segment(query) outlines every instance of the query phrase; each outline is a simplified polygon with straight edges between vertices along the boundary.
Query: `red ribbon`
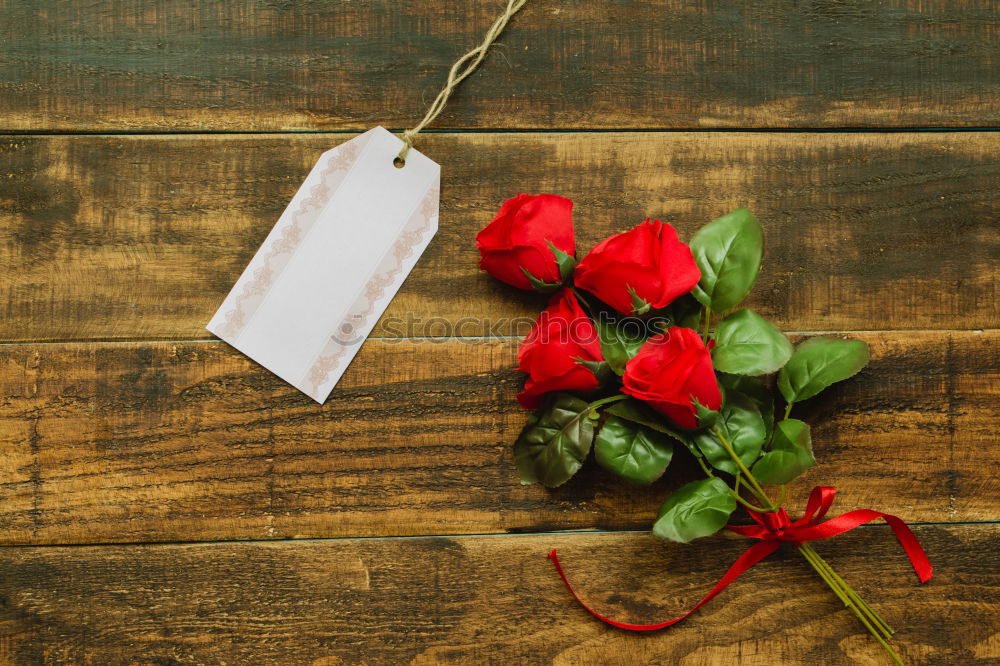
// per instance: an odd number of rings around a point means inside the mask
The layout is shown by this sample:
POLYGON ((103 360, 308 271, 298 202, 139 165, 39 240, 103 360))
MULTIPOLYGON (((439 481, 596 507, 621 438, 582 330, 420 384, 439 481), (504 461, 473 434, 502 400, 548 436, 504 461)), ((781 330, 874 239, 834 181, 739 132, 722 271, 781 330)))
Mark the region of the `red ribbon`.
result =
POLYGON ((682 621, 712 599, 743 573, 777 550, 784 541, 797 545, 833 537, 854 529, 879 517, 888 522, 922 584, 931 579, 933 568, 915 535, 903 521, 895 516, 867 509, 856 509, 824 522, 820 522, 832 505, 836 492, 833 487, 816 487, 812 490, 802 519, 792 521, 784 509, 769 513, 748 512, 756 524, 748 526, 726 525, 729 530, 758 541, 738 558, 710 592, 690 610, 680 617, 654 624, 634 624, 615 621, 599 614, 584 603, 571 586, 559 562, 555 548, 548 555, 570 593, 589 613, 611 626, 632 631, 650 631, 662 629, 682 621))

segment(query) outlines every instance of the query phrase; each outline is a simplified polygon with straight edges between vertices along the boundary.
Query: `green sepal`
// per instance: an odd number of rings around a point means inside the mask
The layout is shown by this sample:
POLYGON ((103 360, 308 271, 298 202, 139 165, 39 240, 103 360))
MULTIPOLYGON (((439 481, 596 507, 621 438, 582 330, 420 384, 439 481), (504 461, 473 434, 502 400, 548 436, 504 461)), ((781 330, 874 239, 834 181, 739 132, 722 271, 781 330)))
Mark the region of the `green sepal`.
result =
POLYGON ((555 487, 563 484, 579 470, 590 450, 594 436, 594 421, 588 417, 591 411, 587 402, 566 393, 555 393, 548 396, 542 407, 531 415, 514 446, 515 461, 522 485, 540 483, 548 487, 555 487))
POLYGON ((597 434, 594 446, 595 458, 599 464, 629 482, 642 485, 649 484, 661 477, 671 461, 673 450, 672 438, 662 433, 616 416, 610 416, 597 434))
POLYGON ((529 281, 534 289, 542 293, 553 293, 562 287, 562 283, 548 283, 540 280, 534 276, 525 268, 521 267, 522 271, 529 281))
POLYGON ((560 278, 563 284, 567 284, 571 279, 577 263, 576 258, 560 250, 550 241, 546 241, 555 258, 556 263, 559 269, 560 278))
POLYGON ((694 395, 691 395, 692 404, 694 405, 699 428, 710 428, 716 425, 720 417, 720 412, 709 408, 701 404, 694 395))
POLYGON ((586 360, 574 356, 573 360, 577 363, 585 367, 592 372, 600 384, 604 384, 610 380, 613 374, 612 370, 606 361, 596 361, 586 360))
POLYGON ((632 301, 633 307, 633 314, 639 316, 647 314, 651 310, 651 305, 643 299, 639 297, 633 288, 630 285, 627 289, 632 301))
POLYGON ((765 485, 781 485, 791 481, 816 464, 813 452, 809 425, 797 419, 785 419, 776 425, 770 450, 753 466, 752 473, 759 482, 765 485))
POLYGON ((697 538, 712 535, 726 525, 737 504, 727 484, 717 476, 686 484, 673 493, 660 508, 657 519, 653 527, 653 534, 660 538, 682 543, 687 543, 697 538))

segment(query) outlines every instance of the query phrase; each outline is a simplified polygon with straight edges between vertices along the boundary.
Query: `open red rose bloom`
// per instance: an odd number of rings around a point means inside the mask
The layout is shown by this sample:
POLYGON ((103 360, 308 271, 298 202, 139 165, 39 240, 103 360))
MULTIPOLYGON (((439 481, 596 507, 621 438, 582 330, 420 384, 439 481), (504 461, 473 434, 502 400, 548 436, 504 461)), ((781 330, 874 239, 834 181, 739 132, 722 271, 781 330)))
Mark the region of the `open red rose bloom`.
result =
MULTIPOLYGON (((515 464, 522 483, 555 487, 570 481, 593 451, 597 463, 626 482, 648 486, 666 474, 675 453, 694 456, 705 476, 682 485, 665 499, 653 523, 653 535, 678 543, 706 537, 726 528, 756 541, 697 606, 678 619, 644 625, 615 622, 588 608, 596 617, 618 628, 642 631, 660 629, 680 621, 723 590, 736 577, 785 543, 793 545, 899 664, 903 662, 888 643, 892 630, 816 552, 810 542, 835 536, 876 518, 889 522, 922 582, 931 578, 931 566, 913 534, 898 517, 862 508, 822 522, 835 494, 832 488, 815 488, 803 517, 793 521, 784 507, 784 485, 815 465, 809 424, 790 416, 794 405, 859 372, 868 362, 868 347, 861 341, 819 336, 793 345, 778 328, 750 309, 738 308, 757 280, 763 252, 763 228, 744 207, 701 226, 687 245, 670 224, 650 219, 602 241, 577 262, 571 200, 558 196, 521 194, 504 203, 494 220, 476 236, 481 268, 510 286, 553 294, 519 349, 519 370, 528 375, 517 401, 534 411, 514 446, 515 464), (731 516, 741 504, 756 527, 728 526, 731 516), (767 487, 780 487, 777 500, 767 487)), ((550 557, 568 587, 569 582, 553 550, 550 557)))

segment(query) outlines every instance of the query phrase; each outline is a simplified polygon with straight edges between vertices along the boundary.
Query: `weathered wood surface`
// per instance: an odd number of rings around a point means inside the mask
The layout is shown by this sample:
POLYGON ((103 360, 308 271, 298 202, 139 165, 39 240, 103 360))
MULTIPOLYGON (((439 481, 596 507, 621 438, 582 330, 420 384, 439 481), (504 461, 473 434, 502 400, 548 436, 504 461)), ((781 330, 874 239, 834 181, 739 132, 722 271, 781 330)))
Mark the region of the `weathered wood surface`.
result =
MULTIPOLYGON (((998 133, 808 134, 741 133, 512 134, 433 135, 421 146, 445 167, 441 230, 374 332, 375 337, 522 333, 545 301, 500 285, 478 270, 473 238, 505 199, 520 190, 558 192, 575 199, 580 255, 609 233, 625 230, 650 215, 672 220, 686 239, 704 221, 748 203, 767 226, 767 264, 749 304, 788 330, 967 329, 1000 327, 996 263, 1000 257, 998 133)), ((271 136, 95 137, 5 137, 0 146, 0 340, 189 339, 210 337, 204 326, 268 232, 318 155, 345 136, 271 136)))
MULTIPOLYGON (((191 545, 17 548, 0 549, 0 661, 13 664, 313 664, 554 664, 593 665, 674 664, 689 666, 724 664, 890 664, 889 660, 793 549, 783 549, 757 566, 684 623, 661 632, 641 635, 610 629, 585 613, 568 595, 544 554, 556 546, 575 586, 597 609, 617 618, 640 622, 673 618, 696 602, 748 544, 744 539, 716 537, 687 546, 659 541, 648 534, 610 534, 234 543, 191 545)), ((862 528, 816 547, 894 626, 898 650, 911 664, 986 665, 1000 661, 1000 569, 995 565, 1000 539, 995 526, 921 526, 915 529, 936 567, 934 580, 921 587, 887 526, 862 528)))
POLYGON ((516 339, 544 302, 499 285, 477 270, 472 236, 515 191, 550 191, 574 198, 580 252, 651 215, 675 222, 684 239, 709 218, 743 204, 759 213, 768 234, 766 265, 750 305, 789 331, 853 331, 872 345, 874 361, 861 375, 795 408, 813 427, 819 465, 790 488, 794 514, 815 483, 838 487, 837 512, 867 505, 911 520, 936 566, 935 580, 920 588, 886 526, 868 526, 817 547, 899 629, 898 646, 909 664, 1000 663, 1000 485, 996 422, 1000 393, 1000 315, 997 296, 1000 132, 557 132, 561 130, 992 127, 1000 104, 999 5, 945 0, 781 3, 628 0, 528 3, 480 70, 454 96, 435 129, 546 131, 425 134, 417 146, 444 166, 441 231, 328 402, 317 405, 202 329, 321 151, 376 123, 399 130, 420 118, 453 61, 478 41, 502 0, 241 1, 0 0, 0 133, 0 191, 0 490, 0 659, 0 664, 639 664, 884 664, 884 654, 791 549, 761 564, 685 624, 651 636, 610 631, 574 605, 543 555, 556 545, 579 590, 602 612, 636 622, 670 618, 695 603, 747 543, 723 536, 684 546, 656 541, 646 530, 668 491, 699 472, 683 455, 653 488, 627 487, 593 465, 557 491, 518 485, 510 448, 526 416, 514 403, 516 339), (592 529, 618 532, 528 535, 516 533, 592 529))
MULTIPOLYGON (((435 126, 441 128, 625 128, 919 126, 989 126, 1000 103, 1000 41, 994 1, 957 3, 945 0, 864 2, 748 3, 738 1, 583 0, 571 3, 530 3, 513 21, 483 68, 457 93, 435 126)), ((228 130, 359 129, 381 124, 395 128, 413 125, 439 89, 453 60, 477 44, 503 4, 500 0, 462 2, 378 0, 372 2, 253 0, 220 3, 209 0, 112 1, 0 0, 5 55, 0 62, 0 128, 82 130, 228 130)))
MULTIPOLYGON (((512 444, 527 415, 513 401, 521 379, 513 370, 517 340, 368 341, 327 403, 321 407, 221 342, 0 345, 0 416, 3 449, 0 514, 0 541, 29 544, 516 532, 587 528, 647 529, 669 489, 701 474, 683 455, 667 478, 650 488, 628 487, 590 463, 580 475, 558 490, 519 486, 512 460, 512 444)), ((793 507, 801 507, 812 484, 834 485, 841 491, 837 508, 871 507, 890 511, 912 521, 974 521, 1000 518, 1000 449, 995 444, 995 410, 1000 390, 1000 332, 860 333, 872 346, 874 361, 862 374, 795 408, 798 416, 812 423, 819 465, 790 488, 793 507)))

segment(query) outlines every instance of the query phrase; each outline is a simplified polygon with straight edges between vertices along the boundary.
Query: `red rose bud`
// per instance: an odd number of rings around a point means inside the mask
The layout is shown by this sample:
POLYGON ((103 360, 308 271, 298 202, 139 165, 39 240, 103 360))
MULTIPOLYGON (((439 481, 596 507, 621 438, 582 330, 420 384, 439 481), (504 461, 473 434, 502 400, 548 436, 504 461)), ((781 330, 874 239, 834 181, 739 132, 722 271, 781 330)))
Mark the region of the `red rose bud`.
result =
POLYGON ((515 287, 549 292, 557 290, 570 276, 575 265, 575 242, 571 211, 573 204, 569 198, 547 194, 534 195, 521 194, 505 202, 492 222, 476 235, 476 243, 481 255, 479 266, 496 278, 515 287))
POLYGON ((584 364, 599 363, 603 361, 598 334, 595 325, 582 309, 574 293, 569 289, 564 289, 552 297, 549 304, 536 321, 519 350, 519 370, 529 374, 523 391, 517 397, 523 408, 534 409, 541 403, 544 395, 549 392, 570 390, 587 391, 597 388, 600 384, 594 372, 584 364))
POLYGON ((623 314, 643 314, 651 308, 665 307, 682 295, 691 291, 700 279, 701 275, 688 246, 679 241, 676 230, 670 224, 648 220, 627 232, 612 236, 597 245, 576 265, 575 284, 587 290, 623 314))
POLYGON ((653 336, 646 341, 635 356, 626 363, 622 392, 647 402, 682 427, 695 428, 699 425, 693 400, 710 409, 717 410, 721 405, 722 397, 711 362, 710 351, 696 331, 680 327, 672 327, 664 333, 653 336))

